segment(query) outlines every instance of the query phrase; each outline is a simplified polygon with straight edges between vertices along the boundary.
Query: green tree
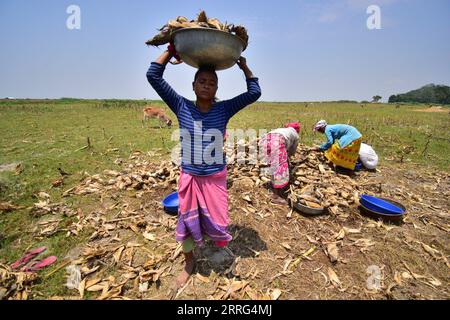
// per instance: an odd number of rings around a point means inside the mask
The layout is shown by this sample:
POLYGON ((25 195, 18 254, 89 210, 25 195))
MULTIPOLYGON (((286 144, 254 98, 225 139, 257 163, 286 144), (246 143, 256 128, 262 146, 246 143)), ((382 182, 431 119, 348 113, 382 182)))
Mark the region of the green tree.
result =
POLYGON ((377 102, 382 99, 382 97, 378 95, 374 96, 373 95, 372 102, 378 103, 377 102))
POLYGON ((398 98, 399 99, 397 95, 391 95, 389 98, 388 102, 390 103, 394 103, 399 102, 398 98))
POLYGON ((416 103, 441 104, 450 104, 450 86, 430 84, 415 90, 413 90, 403 94, 391 95, 389 99, 390 104, 391 103, 399 102, 416 103))

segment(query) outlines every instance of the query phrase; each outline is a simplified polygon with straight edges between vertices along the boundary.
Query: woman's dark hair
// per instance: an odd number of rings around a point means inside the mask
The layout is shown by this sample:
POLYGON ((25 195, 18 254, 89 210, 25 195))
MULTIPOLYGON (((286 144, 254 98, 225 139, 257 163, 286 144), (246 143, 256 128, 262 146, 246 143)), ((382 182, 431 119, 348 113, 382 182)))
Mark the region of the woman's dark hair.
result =
POLYGON ((195 74, 194 78, 194 82, 196 81, 200 73, 204 72, 208 72, 213 74, 217 82, 218 82, 218 77, 216 72, 214 68, 209 66, 201 66, 197 71, 195 74))

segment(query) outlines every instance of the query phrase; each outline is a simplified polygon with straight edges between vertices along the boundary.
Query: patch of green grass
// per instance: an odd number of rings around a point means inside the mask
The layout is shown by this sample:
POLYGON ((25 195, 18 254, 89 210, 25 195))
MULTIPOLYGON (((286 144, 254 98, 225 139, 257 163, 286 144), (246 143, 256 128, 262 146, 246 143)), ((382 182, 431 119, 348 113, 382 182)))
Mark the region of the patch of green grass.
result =
POLYGON ((170 140, 171 131, 167 129, 158 129, 156 119, 143 126, 141 121, 142 103, 114 102, 87 102, 67 104, 51 101, 46 104, 16 104, 0 103, 0 125, 2 137, 0 144, 0 164, 18 162, 22 163, 23 172, 18 176, 0 173, 0 180, 17 191, 9 194, 1 193, 0 197, 12 200, 22 200, 30 196, 33 192, 44 189, 48 191, 52 181, 60 177, 57 167, 61 167, 64 171, 75 174, 84 171, 91 173, 113 165, 114 160, 118 158, 127 158, 131 152, 137 150, 146 151, 156 148, 162 148, 164 153, 168 153, 175 143, 170 140), (91 148, 80 150, 83 146, 87 146, 87 137, 90 141, 91 148))

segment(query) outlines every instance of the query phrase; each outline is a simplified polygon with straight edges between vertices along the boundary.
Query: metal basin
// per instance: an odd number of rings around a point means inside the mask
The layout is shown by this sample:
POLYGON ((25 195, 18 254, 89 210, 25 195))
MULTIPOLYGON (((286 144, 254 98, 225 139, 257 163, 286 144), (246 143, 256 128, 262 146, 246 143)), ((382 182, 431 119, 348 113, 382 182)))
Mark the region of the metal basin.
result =
POLYGON ((174 31, 173 36, 175 48, 182 60, 187 64, 193 67, 198 68, 202 66, 206 66, 213 67, 217 70, 223 70, 232 67, 240 57, 245 45, 244 41, 235 35, 215 29, 203 28, 187 28, 174 31))
POLYGON ((326 212, 325 208, 312 208, 304 205, 298 202, 295 202, 291 200, 291 202, 290 200, 292 206, 301 212, 308 215, 320 215, 325 213, 326 212))

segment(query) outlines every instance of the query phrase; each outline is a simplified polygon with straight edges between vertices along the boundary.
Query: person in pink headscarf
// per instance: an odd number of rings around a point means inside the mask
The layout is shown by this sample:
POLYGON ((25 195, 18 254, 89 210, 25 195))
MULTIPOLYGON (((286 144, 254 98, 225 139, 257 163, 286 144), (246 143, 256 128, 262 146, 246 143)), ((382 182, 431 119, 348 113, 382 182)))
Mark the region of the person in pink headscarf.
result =
POLYGON ((285 128, 278 128, 273 130, 268 133, 261 139, 260 144, 262 148, 262 159, 269 165, 268 172, 271 177, 271 182, 273 190, 273 194, 271 194, 272 202, 280 204, 285 204, 287 203, 283 196, 286 188, 289 182, 289 165, 288 160, 296 151, 299 139, 300 127, 301 129, 300 123, 296 122, 285 124, 285 128))

